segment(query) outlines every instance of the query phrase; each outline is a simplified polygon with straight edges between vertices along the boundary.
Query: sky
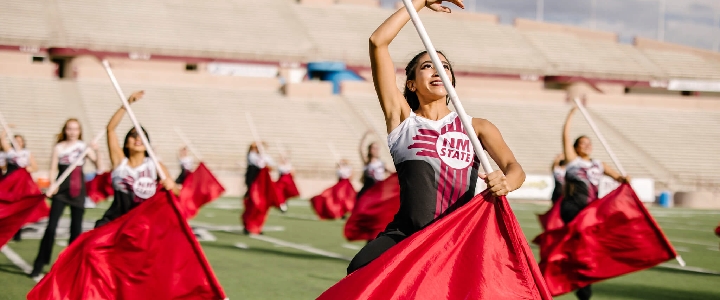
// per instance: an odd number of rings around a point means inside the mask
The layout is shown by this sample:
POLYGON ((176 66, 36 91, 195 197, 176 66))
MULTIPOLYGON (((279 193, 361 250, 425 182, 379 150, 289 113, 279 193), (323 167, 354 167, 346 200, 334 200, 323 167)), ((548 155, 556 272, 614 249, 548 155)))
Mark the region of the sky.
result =
MULTIPOLYGON (((665 2, 665 10, 664 41, 707 49, 716 49, 720 47, 720 0, 465 0, 467 10, 499 15, 503 24, 511 24, 515 18, 521 18, 536 19, 538 2, 544 1, 543 20, 548 22, 569 24, 592 29, 594 23, 595 29, 619 33, 621 43, 631 43, 635 36, 659 39, 660 17, 661 2, 665 2), (592 21, 593 2, 595 2, 595 22, 592 21)), ((393 7, 398 0, 381 0, 381 4, 386 7, 393 7)))

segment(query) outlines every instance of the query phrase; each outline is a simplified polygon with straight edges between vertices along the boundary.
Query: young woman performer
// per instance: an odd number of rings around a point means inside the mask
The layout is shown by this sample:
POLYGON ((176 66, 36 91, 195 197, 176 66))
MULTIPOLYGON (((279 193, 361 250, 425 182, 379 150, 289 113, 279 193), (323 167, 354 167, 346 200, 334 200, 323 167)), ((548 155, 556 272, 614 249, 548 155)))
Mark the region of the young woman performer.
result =
MULTIPOLYGON (((113 202, 102 218, 95 223, 97 228, 123 215, 143 202, 156 194, 158 182, 167 190, 179 195, 179 191, 173 179, 168 178, 160 182, 156 167, 152 159, 148 157, 147 149, 138 133, 137 128, 130 129, 124 139, 122 146, 118 143, 116 128, 122 120, 125 114, 125 107, 120 107, 107 124, 107 141, 113 170, 111 175, 114 192, 113 202)), ((138 91, 129 96, 127 103, 131 104, 139 100, 144 95, 144 91, 138 91)), ((160 163, 163 173, 169 174, 166 167, 160 163)), ((140 128, 147 135, 145 129, 140 128)))
POLYGON ((363 146, 367 138, 373 131, 367 131, 362 138, 359 147, 359 153, 364 165, 362 179, 363 186, 356 196, 359 198, 371 187, 377 182, 384 180, 387 176, 387 169, 384 163, 380 158, 380 146, 375 142, 370 143, 367 147, 367 152, 363 154, 363 146))
MULTIPOLYGON (((60 185, 52 196, 52 203, 48 223, 39 247, 39 251, 35 261, 31 277, 38 276, 45 265, 49 264, 55 239, 58 222, 66 206, 70 207, 71 216, 70 235, 69 243, 73 242, 82 232, 82 223, 86 193, 84 174, 80 163, 60 185)), ((83 154, 87 146, 82 140, 82 127, 77 119, 71 118, 66 121, 57 139, 56 145, 53 147, 50 170, 51 186, 55 183, 56 179, 75 161, 83 154)), ((96 170, 101 170, 99 163, 100 161, 97 150, 97 145, 93 145, 86 158, 91 160, 95 165, 96 170)))
POLYGON ((182 185, 185 179, 190 172, 192 172, 192 169, 194 162, 192 155, 189 155, 187 145, 180 148, 178 154, 178 158, 181 169, 181 172, 175 181, 176 184, 182 185))
MULTIPOLYGON (((478 174, 478 163, 473 148, 457 114, 448 108, 448 95, 437 72, 446 72, 454 80, 454 73, 445 56, 439 53, 444 66, 443 70, 436 70, 427 53, 421 52, 412 59, 405 69, 407 80, 402 94, 396 87, 396 70, 388 49, 390 44, 410 18, 405 8, 401 8, 384 22, 370 37, 370 57, 374 83, 386 121, 390 149, 398 174, 400 189, 400 208, 393 220, 379 236, 367 244, 353 259, 348 268, 348 274, 367 264, 402 240, 467 202, 473 197, 478 174)), ((492 173, 478 175, 487 182, 490 192, 496 196, 505 195, 521 186, 525 177, 525 173, 506 144, 497 128, 487 120, 474 118, 472 122, 474 131, 500 169, 492 173)), ((441 0, 413 0, 413 6, 418 11, 425 7, 438 12, 451 12, 448 8, 440 6, 441 0)), ((462 0, 447 1, 463 7, 462 0)))
POLYGON ((553 173, 554 181, 554 189, 551 197, 552 203, 558 202, 556 201, 561 198, 563 194, 563 187, 565 180, 565 171, 566 161, 563 154, 559 154, 555 159, 551 167, 551 172, 553 173))
POLYGON ((276 185, 281 194, 282 194, 283 200, 279 205, 279 209, 283 212, 287 212, 288 208, 287 203, 286 204, 287 199, 299 196, 299 192, 296 184, 294 181, 294 169, 291 163, 289 158, 284 155, 281 155, 280 162, 277 167, 279 174, 278 180, 276 181, 276 185))
MULTIPOLYGON (((15 150, 4 129, 0 136, 0 145, 5 153, 5 169, 4 176, 7 176, 16 170, 24 167, 28 173, 34 173, 37 169, 37 165, 33 155, 30 151, 26 149, 26 145, 24 137, 18 134, 14 134, 14 142, 17 147, 20 148, 19 152, 15 150)), ((14 235, 13 240, 16 241, 20 241, 22 236, 21 229, 14 235)))
MULTIPOLYGON (((592 150, 592 143, 588 136, 580 136, 571 143, 570 134, 571 117, 578 107, 573 107, 568 114, 563 131, 563 143, 565 159, 567 163, 566 167, 565 184, 563 199, 561 203, 560 210, 561 218, 566 224, 573 220, 587 205, 593 201, 598 199, 598 188, 603 174, 608 176, 619 182, 629 182, 628 178, 623 176, 619 173, 603 162, 591 158, 592 150)), ((581 300, 589 300, 592 294, 590 285, 576 290, 576 296, 581 300)))

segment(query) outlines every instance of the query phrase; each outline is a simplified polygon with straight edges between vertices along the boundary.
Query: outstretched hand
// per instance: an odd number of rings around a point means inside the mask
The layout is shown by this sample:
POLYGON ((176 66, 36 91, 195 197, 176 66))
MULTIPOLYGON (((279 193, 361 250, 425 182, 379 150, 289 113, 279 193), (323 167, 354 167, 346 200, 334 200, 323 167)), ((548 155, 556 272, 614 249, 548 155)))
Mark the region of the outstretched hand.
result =
POLYGON ((141 99, 144 95, 144 91, 136 91, 128 97, 128 103, 131 104, 141 99))
POLYGON ((426 0, 425 5, 428 8, 434 11, 438 12, 451 13, 451 9, 449 7, 445 6, 442 5, 442 2, 448 2, 452 3, 461 8, 464 9, 464 7, 463 0, 426 0))

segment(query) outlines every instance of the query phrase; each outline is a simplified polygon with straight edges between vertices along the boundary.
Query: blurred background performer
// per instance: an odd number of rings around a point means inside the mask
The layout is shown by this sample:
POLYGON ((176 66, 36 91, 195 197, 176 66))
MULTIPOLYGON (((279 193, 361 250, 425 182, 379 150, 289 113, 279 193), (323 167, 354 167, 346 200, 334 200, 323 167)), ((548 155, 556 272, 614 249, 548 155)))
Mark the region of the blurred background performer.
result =
POLYGON ((338 163, 336 173, 339 181, 331 187, 323 191, 321 194, 311 198, 310 202, 313 209, 320 219, 326 219, 331 220, 340 218, 344 218, 345 214, 352 211, 356 196, 356 192, 351 182, 352 174, 352 169, 348 164, 347 159, 341 159, 338 163))
MULTIPOLYGON (((82 232, 82 225, 86 195, 85 178, 82 167, 85 162, 81 162, 58 187, 52 196, 52 202, 48 221, 30 276, 35 277, 41 273, 44 266, 49 264, 56 235, 57 226, 66 206, 70 206, 70 236, 68 244, 72 243, 82 232)), ((80 123, 77 119, 71 118, 66 121, 57 137, 56 144, 53 148, 52 152, 50 170, 50 186, 54 185, 57 178, 84 153, 88 146, 82 139, 82 128, 80 123)), ((97 145, 92 145, 92 150, 87 154, 86 158, 92 161, 95 165, 96 170, 101 170, 99 153, 97 151, 97 145)))
POLYGON ((553 175, 554 181, 554 187, 553 192, 551 198, 553 205, 562 197, 563 193, 565 178, 566 171, 565 167, 567 163, 565 159, 563 154, 558 154, 553 162, 551 167, 551 171, 553 175))
MULTIPOLYGON (((154 163, 150 158, 136 128, 130 129, 124 139, 122 146, 118 143, 118 139, 116 131, 117 127, 125 115, 125 107, 120 107, 107 124, 107 138, 108 148, 113 169, 111 175, 114 192, 114 198, 112 203, 101 219, 96 222, 96 227, 101 226, 123 215, 154 195, 158 191, 157 184, 159 180, 157 170, 154 163)), ((167 190, 179 194, 175 182, 167 177, 161 184, 167 190)), ((136 102, 145 94, 142 90, 130 95, 127 100, 129 104, 136 102)), ((169 174, 165 166, 160 164, 165 174, 169 174)), ((140 128, 146 135, 150 139, 144 128, 140 128)))
MULTIPOLYGON (((0 144, 2 147, 1 151, 5 152, 5 169, 3 177, 10 175, 14 171, 23 167, 29 174, 37 171, 37 164, 34 157, 30 151, 26 149, 27 145, 23 136, 19 134, 15 134, 13 138, 16 146, 20 148, 19 152, 14 149, 12 143, 9 139, 5 130, 4 129, 0 135, 0 144)), ((19 242, 22 238, 22 228, 14 235, 13 240, 19 242)))
POLYGON ((187 176, 192 171, 194 163, 194 159, 192 155, 189 154, 187 146, 184 146, 179 149, 178 154, 178 158, 179 164, 181 168, 181 172, 180 173, 175 181, 176 184, 182 184, 187 176))
MULTIPOLYGON (((598 194, 599 186, 602 176, 606 175, 621 183, 629 182, 628 178, 623 176, 605 163, 591 158, 592 152, 592 143, 589 137, 583 135, 571 142, 570 134, 571 120, 574 113, 578 108, 573 106, 568 115, 563 130, 563 135, 562 137, 565 161, 567 162, 565 169, 565 183, 563 199, 560 204, 560 216, 565 224, 569 223, 589 204, 598 199, 598 194)), ((588 285, 577 290, 576 295, 578 299, 583 300, 590 299, 592 295, 591 286, 588 285)))
POLYGON ((288 208, 287 204, 287 200, 291 198, 297 197, 300 195, 296 184, 294 180, 294 169, 292 165, 288 156, 283 153, 280 157, 280 162, 277 167, 279 174, 278 180, 276 181, 276 185, 278 190, 282 196, 280 203, 276 206, 283 212, 286 212, 288 208))
POLYGON ((371 142, 367 147, 367 152, 363 154, 363 147, 368 136, 374 132, 369 129, 361 139, 359 146, 359 154, 364 166, 361 180, 363 185, 361 189, 357 194, 358 199, 370 188, 376 183, 386 179, 388 170, 387 169, 384 162, 380 159, 380 146, 375 142, 371 142))
MULTIPOLYGON (((276 198, 281 196, 271 179, 269 173, 271 167, 276 165, 270 156, 260 152, 256 141, 249 146, 247 157, 247 167, 245 177, 245 181, 247 189, 243 202, 244 208, 241 218, 244 228, 243 230, 245 234, 260 234, 262 231, 262 226, 267 218, 267 214, 273 202, 278 201, 276 198)), ((266 148, 266 144, 261 142, 264 150, 266 148)))

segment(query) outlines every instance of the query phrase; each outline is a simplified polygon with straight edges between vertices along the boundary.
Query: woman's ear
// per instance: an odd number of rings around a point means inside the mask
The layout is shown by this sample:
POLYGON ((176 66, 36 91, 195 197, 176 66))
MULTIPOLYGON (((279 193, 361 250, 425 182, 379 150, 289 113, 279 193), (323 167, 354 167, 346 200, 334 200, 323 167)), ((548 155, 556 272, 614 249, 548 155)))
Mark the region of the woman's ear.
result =
POLYGON ((415 92, 416 90, 415 85, 415 81, 413 80, 407 80, 406 82, 406 86, 411 92, 415 92))

